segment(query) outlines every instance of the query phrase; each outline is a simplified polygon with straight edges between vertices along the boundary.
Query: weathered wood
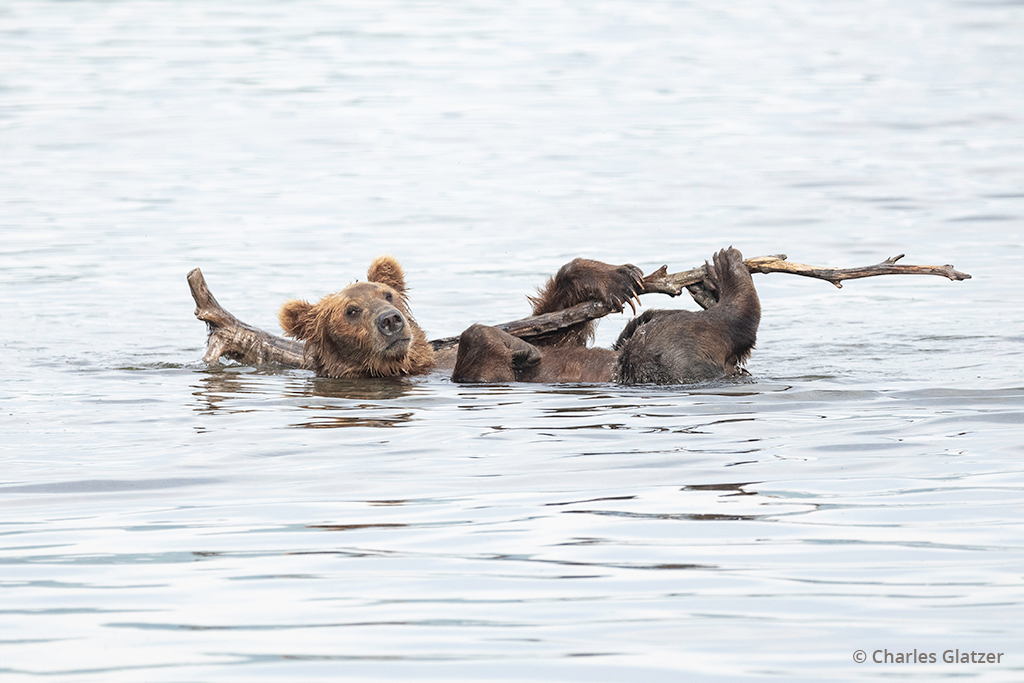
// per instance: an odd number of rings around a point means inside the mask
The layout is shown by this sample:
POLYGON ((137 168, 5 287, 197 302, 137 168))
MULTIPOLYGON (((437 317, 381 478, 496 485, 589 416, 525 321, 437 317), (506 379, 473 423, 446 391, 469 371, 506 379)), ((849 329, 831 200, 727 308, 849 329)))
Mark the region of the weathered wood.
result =
MULTIPOLYGON (((221 307, 209 291, 198 267, 189 273, 188 280, 197 306, 196 317, 207 322, 209 334, 204 362, 214 363, 223 355, 248 365, 256 365, 272 363, 292 367, 302 367, 302 343, 273 335, 241 322, 221 307)), ((825 280, 841 288, 841 281, 881 275, 912 274, 939 275, 955 281, 970 279, 971 275, 954 270, 952 265, 938 266, 895 265, 904 255, 900 254, 876 265, 843 269, 825 268, 786 261, 786 255, 763 256, 747 259, 743 262, 751 273, 786 273, 825 280)), ((602 317, 617 310, 598 301, 590 301, 559 311, 500 324, 495 326, 517 337, 528 339, 572 325, 602 317)), ((665 265, 643 278, 643 294, 660 293, 675 297, 687 289, 702 307, 708 308, 716 303, 713 294, 704 284, 707 274, 706 265, 678 273, 669 274, 665 265)), ((430 341, 435 350, 455 348, 459 337, 448 337, 430 341)))
MULTIPOLYGON (((936 266, 896 265, 897 261, 903 258, 904 254, 892 257, 876 265, 841 269, 814 266, 787 261, 786 254, 748 258, 743 262, 751 273, 787 273, 829 281, 838 288, 842 288, 841 281, 883 275, 912 274, 919 275, 923 274, 942 276, 954 281, 960 281, 972 278, 969 274, 956 271, 952 265, 936 266)), ((658 292, 677 297, 684 288, 703 282, 707 274, 706 265, 690 270, 668 275, 666 265, 644 278, 644 293, 658 292)))
POLYGON ((935 266, 925 265, 896 265, 897 261, 905 257, 902 253, 875 265, 843 269, 825 268, 790 262, 780 259, 773 261, 769 260, 749 266, 751 271, 762 273, 782 272, 825 280, 830 282, 838 288, 842 288, 841 281, 883 275, 934 275, 941 276, 953 281, 971 280, 971 275, 955 270, 952 265, 935 266))
POLYGON ((221 306, 211 293, 199 268, 195 268, 186 276, 196 305, 195 316, 206 323, 208 332, 207 349, 202 361, 215 364, 222 355, 247 365, 273 364, 290 367, 301 367, 303 363, 303 346, 301 342, 274 335, 240 321, 221 306))
MULTIPOLYGON (((841 281, 881 275, 908 274, 923 274, 940 275, 955 281, 970 279, 971 275, 954 270, 952 265, 937 266, 894 265, 903 255, 890 258, 877 265, 845 269, 825 268, 789 262, 785 254, 748 258, 743 262, 751 273, 766 273, 779 272, 826 280, 841 288, 841 281)), ((582 322, 599 318, 614 312, 621 312, 596 301, 590 301, 557 312, 530 317, 495 326, 516 336, 526 339, 582 322)), ((703 284, 707 275, 706 264, 690 270, 669 274, 665 265, 643 278, 644 294, 661 293, 674 297, 686 290, 690 291, 697 303, 706 309, 718 301, 703 284)), ((432 341, 435 350, 456 346, 459 337, 449 337, 432 341)))

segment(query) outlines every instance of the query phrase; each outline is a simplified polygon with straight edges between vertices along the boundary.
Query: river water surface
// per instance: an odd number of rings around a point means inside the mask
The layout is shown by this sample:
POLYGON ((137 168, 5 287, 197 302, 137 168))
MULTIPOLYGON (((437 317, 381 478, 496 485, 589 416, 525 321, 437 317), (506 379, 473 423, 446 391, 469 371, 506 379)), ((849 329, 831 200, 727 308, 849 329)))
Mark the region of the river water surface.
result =
MULTIPOLYGON (((1024 680, 1024 247, 1024 6, 1018 1, 966 2, 430 2, 7 0, 0 9, 0 428, 0 679, 16 681, 698 681, 1024 680), (300 371, 201 363, 205 339, 184 276, 200 266, 219 301, 243 320, 278 333, 276 310, 287 297, 317 298, 362 277, 372 257, 393 252, 405 265, 416 317, 431 338, 527 314, 526 295, 573 256, 688 270, 731 243, 748 256, 785 253, 794 261, 837 267, 865 266, 904 252, 912 264, 953 264, 974 278, 879 277, 843 286, 785 275, 755 275, 764 313, 749 378, 701 386, 457 385, 441 374, 405 381, 330 381, 300 371), (997 664, 944 663, 946 651, 996 653, 997 664)), ((627 317, 604 319, 597 342, 610 343, 627 317)), ((695 305, 650 295, 644 307, 695 305)))

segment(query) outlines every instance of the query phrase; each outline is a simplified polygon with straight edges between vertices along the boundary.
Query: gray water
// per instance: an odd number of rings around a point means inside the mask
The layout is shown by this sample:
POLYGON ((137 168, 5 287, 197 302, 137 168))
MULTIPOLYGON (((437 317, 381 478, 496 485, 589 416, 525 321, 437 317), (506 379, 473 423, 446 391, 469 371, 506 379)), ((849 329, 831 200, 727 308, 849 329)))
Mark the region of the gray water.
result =
MULTIPOLYGON (((483 681, 851 681, 893 679, 1024 680, 1024 365, 1019 361, 1024 335, 1024 6, 1019 2, 428 2, 7 0, 0 9, 0 425, 0 679, 16 681, 450 680, 483 681), (748 256, 785 253, 794 261, 838 267, 869 265, 904 252, 907 264, 953 264, 974 278, 878 277, 843 286, 785 275, 755 275, 765 312, 747 380, 662 389, 603 385, 456 385, 440 374, 408 381, 330 381, 295 370, 202 364, 206 329, 195 317, 184 275, 201 266, 218 300, 242 319, 277 333, 276 310, 287 297, 316 298, 362 277, 373 256, 393 252, 405 265, 416 318, 432 338, 527 314, 525 295, 575 255, 683 271, 731 243, 748 256), (998 664, 943 663, 945 650, 1003 653, 998 664), (935 653, 936 663, 897 664, 895 653, 935 653)), ((609 344, 627 318, 604 319, 597 342, 609 344)), ((645 307, 695 305, 650 295, 645 307)))

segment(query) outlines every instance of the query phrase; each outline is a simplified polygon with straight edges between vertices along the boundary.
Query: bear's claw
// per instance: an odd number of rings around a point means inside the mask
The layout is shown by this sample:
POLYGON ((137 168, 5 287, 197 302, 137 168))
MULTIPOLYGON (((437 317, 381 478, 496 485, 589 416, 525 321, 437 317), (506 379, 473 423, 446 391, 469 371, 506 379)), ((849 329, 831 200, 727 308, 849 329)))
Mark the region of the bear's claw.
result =
POLYGON ((642 270, 631 264, 625 264, 620 266, 607 266, 606 277, 601 279, 597 298, 602 301, 609 307, 621 312, 627 303, 635 316, 637 305, 640 305, 639 294, 643 291, 642 270))

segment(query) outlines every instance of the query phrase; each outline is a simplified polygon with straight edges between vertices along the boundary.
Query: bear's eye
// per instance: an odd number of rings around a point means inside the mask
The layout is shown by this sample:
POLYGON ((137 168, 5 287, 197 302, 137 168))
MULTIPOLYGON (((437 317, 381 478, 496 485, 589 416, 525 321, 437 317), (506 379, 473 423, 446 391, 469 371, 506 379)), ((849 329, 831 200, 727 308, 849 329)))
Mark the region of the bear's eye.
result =
POLYGON ((358 316, 361 312, 361 308, 354 306, 350 306, 346 311, 346 315, 350 317, 354 317, 358 316))
POLYGON ((391 292, 385 292, 384 297, 388 302, 392 302, 393 300, 393 296, 391 292))

